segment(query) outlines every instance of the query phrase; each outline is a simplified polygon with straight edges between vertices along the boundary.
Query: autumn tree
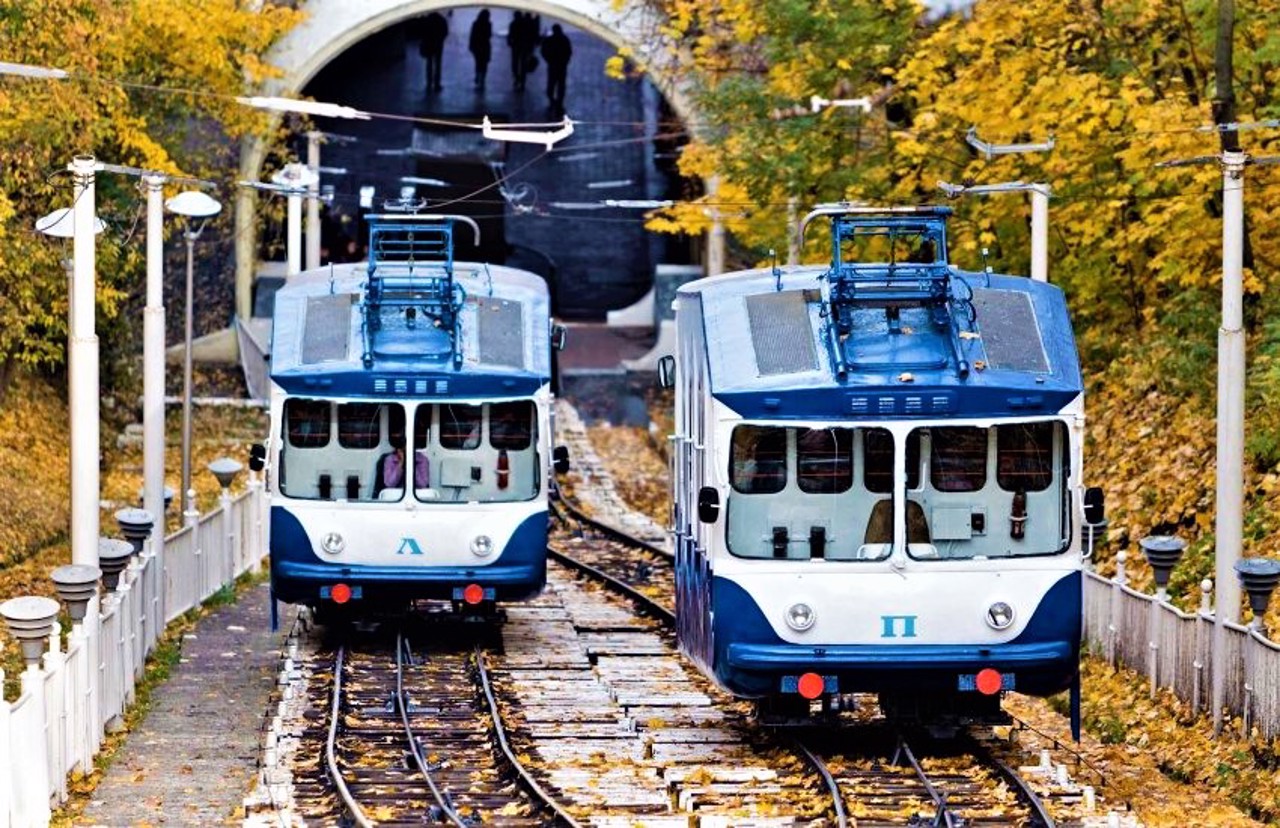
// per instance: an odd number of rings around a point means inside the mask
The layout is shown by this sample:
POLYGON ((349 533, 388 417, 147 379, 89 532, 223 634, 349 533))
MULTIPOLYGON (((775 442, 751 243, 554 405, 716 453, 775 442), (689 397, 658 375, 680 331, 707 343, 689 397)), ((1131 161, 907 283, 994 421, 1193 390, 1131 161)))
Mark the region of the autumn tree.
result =
MULTIPOLYGON (((66 331, 67 291, 60 250, 31 229, 36 218, 70 201, 70 184, 63 171, 74 154, 93 154, 103 161, 226 180, 235 169, 228 155, 239 136, 263 127, 266 121, 232 99, 271 71, 260 58, 271 42, 299 18, 296 12, 270 4, 246 4, 230 0, 10 0, 0 7, 0 52, 6 61, 60 68, 71 76, 61 81, 0 76, 0 141, 6 160, 0 171, 0 390, 15 366, 56 366, 63 360, 66 331)), ((98 242, 98 299, 101 318, 114 314, 124 293, 142 286, 141 245, 128 243, 139 219, 140 199, 133 179, 104 175, 98 178, 98 212, 112 227, 98 242)))
MULTIPOLYGON (((700 119, 694 130, 696 138, 681 160, 681 172, 691 176, 719 175, 724 183, 715 200, 730 219, 730 226, 749 242, 786 249, 786 206, 793 197, 802 205, 840 198, 874 174, 885 132, 850 109, 825 109, 815 113, 809 107, 813 94, 829 99, 883 94, 889 77, 883 70, 899 63, 912 40, 918 7, 907 0, 839 2, 800 0, 766 0, 756 3, 709 0, 674 0, 669 6, 668 37, 682 45, 678 58, 692 85, 700 119)), ((697 232, 705 227, 706 217, 701 204, 688 204, 664 212, 651 224, 655 229, 697 232)))

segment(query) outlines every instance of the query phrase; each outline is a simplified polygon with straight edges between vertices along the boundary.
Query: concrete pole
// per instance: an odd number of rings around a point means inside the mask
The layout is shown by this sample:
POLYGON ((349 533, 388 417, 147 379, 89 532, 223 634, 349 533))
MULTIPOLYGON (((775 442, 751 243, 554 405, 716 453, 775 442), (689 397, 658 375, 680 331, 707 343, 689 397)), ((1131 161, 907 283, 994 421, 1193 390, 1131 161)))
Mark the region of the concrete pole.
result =
POLYGON ((256 193, 248 188, 238 188, 235 197, 235 255, 236 259, 235 314, 240 319, 246 321, 252 317, 252 304, 253 286, 258 262, 256 222, 256 193))
POLYGON ((708 236, 707 263, 707 276, 713 276, 718 275, 724 272, 725 264, 725 233, 719 206, 715 203, 719 196, 720 183, 719 176, 712 176, 708 181, 708 192, 713 203, 710 209, 710 215, 712 223, 708 236))
POLYGON ((100 482, 99 449, 100 441, 99 344, 95 328, 96 301, 95 196, 96 159, 92 156, 76 156, 70 166, 74 181, 73 232, 73 281, 70 306, 72 326, 69 357, 70 388, 71 526, 72 563, 96 566, 98 561, 98 539, 100 530, 99 497, 100 482))
POLYGON ((287 245, 288 275, 292 276, 301 272, 302 260, 302 204, 303 196, 302 192, 291 192, 287 198, 287 245))
POLYGON ((1049 201, 1050 192, 1047 185, 1035 184, 1030 187, 1032 212, 1031 277, 1034 281, 1048 282, 1048 264, 1047 257, 1049 201))
POLYGON ((190 223, 196 219, 187 218, 187 227, 184 233, 187 257, 186 267, 183 384, 182 415, 181 475, 182 509, 184 514, 191 508, 192 502, 190 495, 191 472, 193 371, 192 362, 193 316, 193 272, 194 244, 199 232, 194 232, 190 223))
POLYGON ((798 205, 798 197, 792 196, 788 198, 787 215, 788 249, 787 262, 788 266, 796 266, 800 264, 801 248, 801 241, 797 227, 798 205))
POLYGON ((1225 699, 1226 621, 1239 623, 1241 593, 1234 567, 1241 557, 1242 537, 1245 345, 1243 326, 1242 262, 1244 214, 1243 177, 1247 156, 1241 152, 1224 152, 1222 156, 1223 180, 1223 234, 1222 325, 1219 331, 1218 368, 1217 457, 1215 585, 1217 590, 1216 601, 1212 699, 1215 735, 1222 731, 1222 710, 1225 699))
POLYGON ((311 270, 320 268, 321 242, 319 183, 320 149, 323 133, 311 130, 307 134, 308 142, 307 165, 312 174, 308 189, 306 239, 306 269, 311 270))
MULTIPOLYGON (((164 472, 165 430, 164 382, 165 372, 165 312, 163 301, 163 188, 166 178, 160 175, 146 175, 143 179, 147 194, 146 301, 144 312, 144 368, 143 429, 144 465, 143 508, 156 518, 151 539, 151 548, 155 558, 155 568, 163 573, 164 517, 164 472)), ((164 609, 161 605, 159 614, 163 617, 164 609)))

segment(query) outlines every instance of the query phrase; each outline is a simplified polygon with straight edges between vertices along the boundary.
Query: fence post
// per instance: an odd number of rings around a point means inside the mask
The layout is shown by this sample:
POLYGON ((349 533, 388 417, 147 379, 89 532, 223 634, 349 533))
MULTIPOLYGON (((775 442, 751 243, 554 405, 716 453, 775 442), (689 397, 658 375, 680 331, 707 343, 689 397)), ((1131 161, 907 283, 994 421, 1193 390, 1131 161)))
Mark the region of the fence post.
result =
POLYGON ((1122 550, 1116 553, 1116 573, 1112 580, 1112 584, 1110 608, 1110 619, 1107 632, 1106 658, 1113 667, 1118 663, 1118 644, 1120 633, 1120 623, 1123 594, 1123 588, 1127 582, 1125 570, 1125 563, 1127 559, 1127 553, 1122 550))
POLYGON ((85 671, 86 675, 84 704, 86 712, 85 749, 85 764, 83 769, 87 775, 92 767, 92 759, 101 747, 105 723, 102 714, 102 680, 100 668, 102 647, 101 636, 101 621, 102 605, 100 597, 95 594, 89 600, 83 625, 86 648, 85 653, 85 671))
POLYGON ((1203 693, 1206 683, 1203 676, 1206 665, 1205 650, 1210 639, 1205 636, 1205 623, 1212 623, 1212 597, 1213 583, 1211 579, 1205 578, 1200 585, 1202 595, 1195 628, 1195 649, 1192 702, 1192 713, 1197 714, 1202 706, 1203 693))
MULTIPOLYGON (((14 770, 12 759, 11 704, 0 696, 0 826, 7 828, 11 825, 15 807, 13 778, 14 770)), ((0 688, 4 683, 5 673, 0 668, 0 688)))
POLYGON ((223 573, 223 583, 230 583, 236 577, 236 539, 237 533, 232 516, 231 506, 232 500, 230 488, 243 467, 239 462, 227 457, 221 457, 209 463, 207 468, 217 479, 221 489, 219 501, 222 521, 225 553, 221 558, 220 568, 223 573))
POLYGON ((133 663, 134 633, 136 614, 132 583, 136 572, 133 560, 131 557, 129 563, 122 574, 116 592, 118 603, 119 636, 121 661, 119 667, 121 712, 131 704, 134 698, 133 663))
POLYGON ((1155 700, 1158 685, 1158 678, 1160 641, 1159 630, 1161 619, 1161 607, 1162 599, 1157 595, 1150 601, 1149 610, 1148 650, 1149 694, 1150 699, 1155 700))
MULTIPOLYGON (((19 641, 27 668, 21 678, 22 723, 28 728, 23 734, 24 755, 21 762, 14 766, 20 778, 14 780, 14 822, 24 825, 45 825, 51 817, 49 768, 52 750, 45 691, 46 674, 39 668, 45 649, 56 629, 59 606, 56 601, 44 597, 24 596, 11 599, 0 605, 0 611, 11 635, 19 641)), ((9 746, 19 741, 11 738, 9 746)))
POLYGON ((45 717, 46 741, 48 748, 48 769, 51 786, 47 793, 57 796, 57 802, 61 803, 67 799, 66 773, 67 769, 67 756, 68 712, 66 702, 67 671, 66 666, 67 657, 60 649, 60 628, 56 621, 49 637, 49 648, 42 657, 43 667, 46 677, 44 690, 46 705, 45 717), (51 700, 57 709, 47 709, 51 700))
POLYGON ((267 536, 269 515, 268 510, 268 501, 266 485, 266 472, 262 471, 251 477, 249 484, 254 493, 252 498, 253 502, 252 512, 254 527, 254 539, 253 556, 256 563, 266 556, 269 545, 267 536))
MULTIPOLYGON (((35 738, 27 749, 36 755, 26 754, 22 760, 22 784, 15 786, 21 819, 16 819, 20 824, 43 825, 48 823, 51 818, 49 799, 50 786, 48 777, 49 743, 47 738, 35 738)), ((44 689, 45 675, 33 661, 21 676, 21 695, 27 697, 24 703, 24 718, 33 725, 34 732, 27 732, 28 737, 41 736, 47 717, 44 689)))

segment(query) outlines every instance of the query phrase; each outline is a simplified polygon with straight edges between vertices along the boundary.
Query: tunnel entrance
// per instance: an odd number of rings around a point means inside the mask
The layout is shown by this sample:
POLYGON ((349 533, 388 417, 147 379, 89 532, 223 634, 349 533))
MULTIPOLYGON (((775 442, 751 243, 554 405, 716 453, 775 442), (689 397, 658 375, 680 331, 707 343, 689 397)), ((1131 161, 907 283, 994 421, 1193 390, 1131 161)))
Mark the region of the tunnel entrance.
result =
POLYGON ((551 288, 555 313, 564 319, 591 320, 638 300, 650 289, 657 264, 686 264, 695 255, 688 241, 646 232, 641 204, 681 197, 683 184, 673 165, 685 129, 651 79, 631 70, 623 80, 607 76, 605 66, 616 46, 569 22, 529 12, 516 30, 535 30, 544 44, 558 25, 571 47, 562 106, 548 96, 548 67, 539 43, 526 58, 523 90, 508 38, 517 10, 489 7, 490 56, 482 87, 470 47, 472 30, 484 6, 466 6, 438 10, 449 30, 439 54, 439 89, 428 86, 423 13, 376 30, 329 60, 300 90, 303 95, 393 117, 361 121, 316 120, 319 130, 346 138, 327 141, 322 150, 322 167, 346 172, 321 174, 333 194, 325 210, 323 247, 338 261, 359 257, 365 236, 362 216, 401 196, 425 200, 427 212, 456 212, 472 217, 483 227, 480 247, 460 250, 459 256, 524 268, 545 276, 551 288), (550 151, 539 145, 491 141, 474 128, 486 114, 496 124, 547 124, 567 116, 574 120, 575 133, 550 151))

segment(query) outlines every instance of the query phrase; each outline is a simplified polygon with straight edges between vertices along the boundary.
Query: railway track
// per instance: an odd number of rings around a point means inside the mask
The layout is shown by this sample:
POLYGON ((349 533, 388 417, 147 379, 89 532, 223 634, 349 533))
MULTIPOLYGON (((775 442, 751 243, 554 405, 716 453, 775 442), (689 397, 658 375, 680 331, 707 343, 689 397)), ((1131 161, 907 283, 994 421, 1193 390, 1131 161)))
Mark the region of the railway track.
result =
POLYGON ((554 506, 555 528, 548 552, 553 559, 605 584, 613 591, 640 605, 646 612, 661 620, 667 627, 673 627, 675 619, 674 555, 663 548, 589 516, 572 502, 563 498, 554 506))
MULTIPOLYGON (((317 670, 345 678, 334 763, 371 823, 637 826, 697 828, 875 825, 1030 826, 1055 824, 1029 804, 1014 770, 953 746, 918 759, 883 722, 870 725, 835 716, 820 730, 773 731, 750 724, 746 708, 719 694, 677 655, 670 632, 672 591, 654 588, 671 579, 669 559, 640 544, 627 544, 626 533, 581 522, 576 541, 560 531, 543 597, 507 607, 507 622, 477 654, 474 639, 444 647, 442 636, 432 635, 432 648, 411 652, 384 643, 367 653, 349 654, 342 671, 317 670), (389 689, 397 650, 404 662, 401 694, 389 689), (490 721, 506 728, 501 739, 491 736, 490 721), (425 775, 411 755, 419 743, 425 775), (405 724, 414 725, 415 737, 405 737, 405 724), (541 798, 559 803, 558 815, 541 798)), ((297 779, 309 822, 327 824, 345 819, 332 779, 320 769, 316 779, 297 779)), ((331 703, 335 691, 331 680, 312 681, 313 711, 331 703)))
POLYGON ((1011 768, 988 754, 985 749, 966 740, 930 746, 930 756, 919 758, 902 735, 885 726, 864 725, 858 728, 858 749, 853 754, 830 733, 801 737, 800 744, 814 762, 824 768, 845 818, 837 823, 869 828, 920 824, 951 828, 994 828, 998 826, 1053 828, 1057 825, 1041 798, 1011 768))
MULTIPOLYGON (((903 737, 897 735, 893 749, 884 756, 869 753, 863 747, 880 740, 865 724, 854 725, 835 718, 829 723, 839 728, 834 741, 829 733, 820 739, 798 740, 797 749, 821 780, 830 797, 825 818, 831 825, 885 826, 905 824, 904 818, 918 824, 971 828, 1012 825, 1051 828, 1057 824, 1042 799, 1017 771, 980 743, 966 738, 967 752, 919 761, 903 737), (848 743, 857 741, 858 753, 848 753, 848 743)), ((578 535, 596 534, 599 539, 593 544, 578 538, 571 549, 555 548, 555 557, 639 605, 647 613, 668 626, 674 625, 672 556, 616 528, 585 515, 569 501, 561 500, 560 521, 578 525, 578 535)))
POLYGON ((556 801, 533 781, 510 750, 504 750, 507 740, 483 660, 465 634, 431 635, 431 646, 415 652, 408 638, 396 636, 394 641, 364 642, 357 648, 340 644, 333 657, 321 778, 297 780, 302 815, 320 824, 389 825, 484 825, 509 826, 578 825, 556 801))

